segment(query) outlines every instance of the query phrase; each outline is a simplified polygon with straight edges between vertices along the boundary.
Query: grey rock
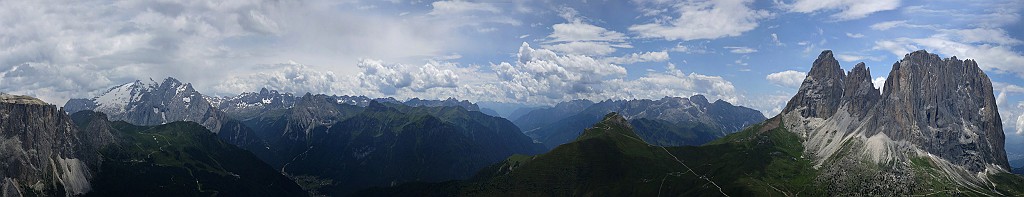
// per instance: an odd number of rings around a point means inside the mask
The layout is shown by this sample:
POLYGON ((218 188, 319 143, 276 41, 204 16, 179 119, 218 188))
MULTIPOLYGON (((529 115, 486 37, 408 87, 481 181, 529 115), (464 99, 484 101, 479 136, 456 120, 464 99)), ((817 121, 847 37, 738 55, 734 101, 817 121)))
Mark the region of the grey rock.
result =
POLYGON ((861 118, 865 117, 870 109, 880 100, 881 96, 878 89, 873 86, 870 71, 863 62, 859 63, 848 73, 844 82, 843 96, 841 100, 842 105, 846 106, 847 111, 855 117, 861 118))
POLYGON ((921 50, 906 55, 902 60, 894 64, 881 93, 872 85, 870 71, 863 63, 858 64, 848 73, 844 75, 829 50, 821 53, 798 92, 779 116, 785 120, 787 129, 804 135, 805 153, 816 160, 822 172, 818 180, 828 186, 828 191, 838 194, 903 195, 931 188, 918 180, 952 181, 970 187, 983 187, 985 179, 977 177, 986 173, 1010 170, 1004 147, 1004 135, 990 80, 974 60, 960 60, 955 57, 943 59, 937 55, 921 50), (908 164, 915 158, 938 158, 927 161, 939 166, 936 174, 920 174, 908 164))
POLYGON ((799 109, 804 108, 801 112, 803 117, 808 117, 827 118, 832 116, 839 107, 841 97, 843 96, 844 80, 845 76, 837 60, 834 58, 831 50, 824 50, 814 62, 810 71, 801 86, 798 92, 787 104, 782 112, 787 113, 799 109))
POLYGON ((885 84, 881 101, 871 112, 877 116, 866 123, 877 132, 883 132, 893 139, 909 141, 927 151, 968 169, 973 172, 979 172, 985 170, 987 164, 993 164, 1004 169, 1010 169, 1004 148, 1005 138, 992 87, 991 81, 974 60, 960 60, 955 57, 942 59, 937 55, 921 50, 907 55, 892 68, 885 84))
POLYGON ((17 96, 18 101, 8 100, 0 103, 0 167, 0 179, 3 183, 3 196, 18 196, 22 194, 33 193, 50 196, 59 195, 79 195, 90 191, 90 181, 94 175, 88 167, 99 163, 98 157, 82 158, 91 153, 83 151, 80 133, 74 126, 66 113, 55 106, 47 104, 30 97, 22 96, 17 96), (22 189, 30 189, 35 191, 27 192, 22 189))

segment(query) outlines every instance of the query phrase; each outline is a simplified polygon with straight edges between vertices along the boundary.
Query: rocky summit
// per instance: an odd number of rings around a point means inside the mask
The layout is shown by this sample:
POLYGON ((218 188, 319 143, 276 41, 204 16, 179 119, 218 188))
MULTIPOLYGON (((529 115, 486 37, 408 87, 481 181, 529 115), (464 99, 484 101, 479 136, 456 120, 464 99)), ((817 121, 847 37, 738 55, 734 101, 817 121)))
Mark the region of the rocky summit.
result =
POLYGON ((1003 147, 1004 136, 990 80, 974 60, 960 60, 955 57, 943 58, 923 50, 910 53, 894 64, 880 94, 872 83, 870 71, 862 62, 845 75, 831 52, 826 50, 816 60, 798 92, 790 101, 780 115, 787 129, 802 135, 806 153, 816 161, 816 167, 823 171, 818 179, 828 185, 829 191, 834 193, 905 194, 917 191, 936 181, 968 188, 985 188, 988 174, 1004 172, 1010 170, 1003 147), (936 169, 937 173, 927 174, 925 169, 936 169))

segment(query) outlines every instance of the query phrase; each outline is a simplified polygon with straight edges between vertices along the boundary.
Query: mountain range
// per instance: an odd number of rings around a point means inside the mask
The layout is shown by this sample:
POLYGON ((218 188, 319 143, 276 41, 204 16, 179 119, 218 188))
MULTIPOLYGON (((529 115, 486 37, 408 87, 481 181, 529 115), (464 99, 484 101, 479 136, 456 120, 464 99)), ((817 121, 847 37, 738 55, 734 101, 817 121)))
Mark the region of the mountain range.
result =
POLYGON ((114 87, 99 96, 89 99, 72 99, 65 106, 71 113, 92 110, 110 114, 111 119, 143 126, 155 126, 174 121, 196 122, 213 131, 222 139, 251 152, 278 171, 289 176, 314 195, 344 195, 350 192, 373 186, 382 186, 412 181, 441 181, 467 178, 477 170, 514 154, 538 154, 544 150, 540 144, 536 144, 509 121, 481 113, 477 104, 453 99, 439 100, 412 99, 402 102, 392 98, 370 98, 363 96, 336 96, 306 94, 301 96, 265 89, 229 97, 204 96, 193 89, 190 84, 169 78, 159 83, 138 81, 114 87))
POLYGON ((34 98, 1 94, 0 96, 0 133, 3 150, 0 154, 3 168, 0 183, 2 196, 82 196, 141 195, 162 196, 234 194, 247 195, 303 196, 307 194, 298 185, 260 161, 252 154, 220 139, 205 127, 194 122, 176 121, 156 126, 135 126, 123 121, 110 122, 105 114, 88 111, 83 111, 69 115, 63 110, 34 98))
POLYGON ((617 112, 632 122, 636 127, 636 132, 642 139, 655 145, 666 146, 700 145, 764 120, 766 119, 759 111, 740 106, 735 106, 725 101, 718 100, 711 104, 703 95, 696 95, 688 98, 672 97, 667 97, 657 100, 640 99, 636 100, 609 100, 596 103, 586 100, 577 100, 559 103, 553 107, 534 110, 514 121, 526 134, 543 143, 550 148, 572 141, 586 128, 601 120, 604 115, 610 112, 617 112))
POLYGON ((915 51, 894 64, 881 93, 871 82, 870 70, 862 63, 845 73, 830 51, 826 50, 819 55, 797 93, 787 104, 781 114, 701 146, 664 147, 642 140, 635 127, 623 114, 609 113, 569 143, 560 145, 545 154, 533 156, 514 156, 480 171, 473 179, 438 183, 409 183, 395 187, 377 188, 361 191, 360 195, 405 196, 578 196, 601 195, 628 196, 701 196, 705 195, 826 196, 867 195, 890 196, 923 195, 972 196, 1008 196, 1024 194, 1024 176, 1011 174, 1003 148, 1004 138, 990 80, 973 60, 960 60, 955 57, 942 58, 924 51, 915 51))
POLYGON ((711 102, 703 96, 601 101, 573 100, 546 107, 487 104, 502 107, 501 112, 453 98, 442 100, 375 98, 304 93, 299 95, 266 89, 224 97, 204 95, 176 79, 137 81, 116 86, 90 99, 70 99, 62 109, 28 96, 0 94, 0 195, 6 196, 200 196, 222 195, 269 196, 611 196, 800 195, 823 196, 852 195, 938 195, 999 196, 1024 194, 1024 177, 1014 174, 1003 147, 1005 138, 990 80, 975 61, 940 57, 922 50, 910 53, 894 64, 881 91, 875 87, 869 68, 861 62, 846 72, 828 49, 816 58, 798 90, 779 114, 768 118, 758 111, 719 100, 711 102))

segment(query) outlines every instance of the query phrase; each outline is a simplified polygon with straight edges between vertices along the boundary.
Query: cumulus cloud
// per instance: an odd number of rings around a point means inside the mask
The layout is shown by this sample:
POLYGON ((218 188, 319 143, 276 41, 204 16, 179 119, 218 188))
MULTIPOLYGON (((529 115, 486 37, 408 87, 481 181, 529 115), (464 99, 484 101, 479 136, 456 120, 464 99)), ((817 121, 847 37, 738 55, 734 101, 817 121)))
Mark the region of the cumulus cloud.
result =
POLYGON ((849 0, 798 0, 793 3, 788 5, 783 6, 789 8, 791 12, 812 13, 824 11, 838 11, 830 16, 830 17, 836 20, 850 20, 863 18, 873 13, 877 12, 897 9, 900 5, 900 0, 877 0, 871 1, 849 0))
POLYGON ((524 42, 518 53, 518 60, 512 63, 504 62, 491 65, 493 71, 497 73, 498 82, 497 89, 508 99, 519 102, 545 103, 549 104, 572 99, 589 99, 593 100, 646 98, 653 99, 669 96, 688 96, 701 93, 712 99, 721 99, 732 102, 740 101, 742 97, 737 95, 735 88, 731 82, 721 77, 691 73, 685 73, 670 62, 664 71, 651 71, 637 79, 629 80, 625 78, 627 73, 625 69, 609 62, 627 63, 645 61, 664 61, 668 59, 667 51, 657 52, 636 53, 622 57, 615 57, 602 60, 583 55, 561 54, 545 49, 534 49, 524 42))
POLYGON ((873 85, 880 91, 882 91, 885 84, 885 82, 887 78, 883 76, 881 77, 876 77, 876 78, 872 80, 873 85))
MULTIPOLYGON (((243 0, 230 2, 216 1, 123 1, 107 2, 75 1, 58 3, 31 1, 0 1, 0 46, 6 46, 0 53, 0 70, 9 70, 18 65, 47 65, 59 70, 72 70, 76 67, 88 68, 99 75, 71 83, 90 84, 109 80, 108 84, 73 88, 53 88, 50 96, 37 93, 33 96, 56 98, 89 97, 86 93, 137 79, 173 77, 196 84, 196 88, 207 93, 239 93, 236 89, 215 88, 223 79, 261 74, 258 65, 293 60, 310 65, 312 69, 342 73, 357 73, 362 69, 356 64, 360 58, 369 57, 408 62, 452 54, 467 43, 468 35, 477 32, 463 31, 464 27, 482 30, 499 28, 503 25, 519 25, 519 21, 510 18, 501 7, 486 3, 455 1, 434 2, 427 12, 394 15, 380 14, 371 4, 380 2, 342 1, 270 1, 243 0), (120 69, 123 73, 105 72, 120 69)), ((41 92, 42 88, 9 85, 3 82, 2 88, 9 92, 41 92)))
POLYGON ((1016 122, 1015 129, 1016 127, 1016 134, 1020 135, 1024 135, 1024 114, 1021 114, 1023 115, 1018 116, 1016 122))
POLYGON ((806 76, 806 73, 793 70, 788 70, 774 73, 772 73, 766 76, 766 79, 770 82, 781 86, 788 87, 800 87, 801 84, 806 76))
POLYGON ((669 55, 667 51, 661 51, 659 52, 654 52, 634 53, 621 57, 616 57, 606 58, 604 61, 615 64, 630 64, 646 62, 662 62, 667 61, 670 59, 669 55))
POLYGON ((407 88, 413 91, 421 92, 428 89, 435 88, 455 88, 459 78, 453 70, 444 69, 429 63, 422 66, 411 66, 400 64, 388 64, 380 60, 363 59, 358 65, 363 71, 356 75, 363 87, 381 91, 386 94, 394 94, 396 90, 400 89, 407 88))
POLYGON ((213 88, 219 92, 257 91, 261 88, 265 88, 298 94, 311 93, 343 94, 352 92, 341 92, 347 88, 353 86, 353 82, 341 77, 330 71, 323 71, 315 69, 305 65, 294 62, 268 65, 262 65, 258 67, 259 72, 246 75, 234 76, 227 78, 213 88))
POLYGON ((25 63, 23 64, 15 65, 5 70, 0 70, 0 92, 23 95, 31 95, 51 104, 61 106, 70 98, 91 96, 86 92, 80 90, 95 90, 107 88, 108 85, 119 79, 114 72, 130 71, 117 68, 110 70, 104 70, 92 65, 56 65, 45 63, 25 63))
POLYGON ((504 86, 508 88, 507 92, 515 98, 529 100, 532 95, 538 95, 546 99, 556 99, 560 100, 577 95, 593 93, 601 90, 600 82, 606 79, 624 76, 626 72, 625 68, 616 65, 605 63, 590 57, 582 55, 558 55, 553 51, 545 49, 534 49, 524 42, 519 50, 518 59, 514 64, 504 62, 491 66, 496 71, 504 86))
POLYGON ((725 37, 738 36, 757 27, 760 20, 772 17, 771 13, 766 10, 754 10, 748 6, 753 2, 749 0, 718 0, 714 1, 684 1, 680 2, 658 1, 639 1, 640 6, 667 7, 679 16, 659 18, 651 23, 632 25, 628 29, 642 37, 651 38, 662 38, 668 40, 681 40, 714 39, 725 37))

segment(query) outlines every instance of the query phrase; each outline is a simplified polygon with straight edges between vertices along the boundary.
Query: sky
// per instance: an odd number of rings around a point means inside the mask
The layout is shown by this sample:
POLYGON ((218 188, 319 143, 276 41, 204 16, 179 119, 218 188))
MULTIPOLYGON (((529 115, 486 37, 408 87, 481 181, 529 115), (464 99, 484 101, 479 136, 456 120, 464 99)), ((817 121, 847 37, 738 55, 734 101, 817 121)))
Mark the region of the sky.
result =
POLYGON ((798 88, 815 57, 823 50, 833 50, 845 70, 862 61, 871 69, 876 86, 881 86, 893 63, 907 53, 922 49, 948 57, 975 59, 992 80, 1006 134, 1024 143, 1024 40, 1023 1, 783 0, 766 1, 734 0, 684 1, 656 0, 608 1, 595 0, 535 1, 312 0, 108 1, 0 1, 0 92, 31 95, 61 106, 69 98, 91 98, 115 85, 141 80, 175 77, 207 95, 227 96, 256 91, 263 87, 301 94, 305 92, 378 97, 441 99, 452 97, 469 100, 548 105, 572 99, 651 99, 699 94, 760 110, 768 116, 777 114, 798 88))

